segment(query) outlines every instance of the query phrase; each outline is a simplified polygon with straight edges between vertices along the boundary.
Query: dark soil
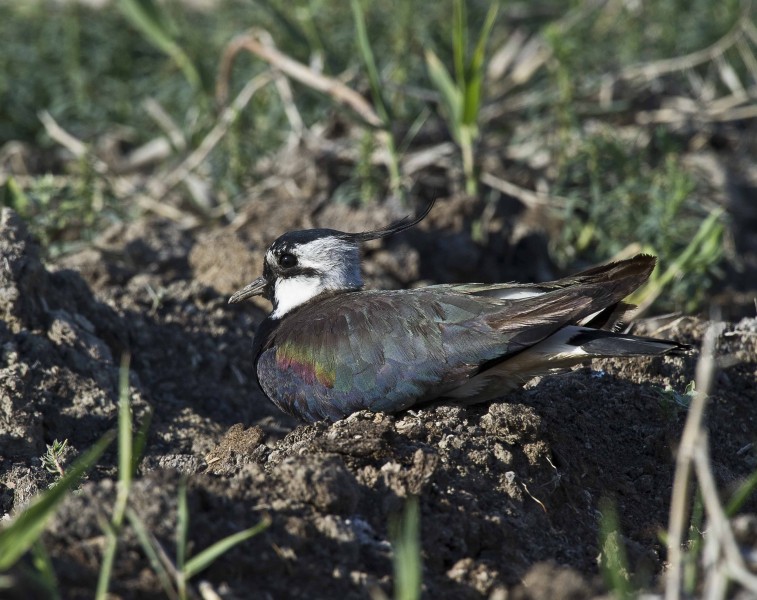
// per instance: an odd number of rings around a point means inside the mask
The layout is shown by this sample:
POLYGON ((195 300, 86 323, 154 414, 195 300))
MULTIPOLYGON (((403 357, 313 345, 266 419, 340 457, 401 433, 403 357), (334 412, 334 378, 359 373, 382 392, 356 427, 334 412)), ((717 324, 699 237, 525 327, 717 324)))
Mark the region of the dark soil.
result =
MULTIPOLYGON (((335 424, 300 425, 274 408, 253 385, 251 341, 265 304, 227 305, 228 294, 257 276, 266 244, 285 230, 316 225, 356 230, 385 224, 402 209, 358 210, 331 204, 307 211, 290 199, 274 197, 256 201, 232 226, 210 232, 183 232, 168 222, 145 220, 110 230, 91 249, 46 266, 20 218, 5 208, 0 219, 0 515, 12 515, 54 480, 39 461, 49 443, 66 438, 77 456, 117 424, 119 360, 130 354, 130 391, 136 422, 154 412, 148 441, 130 503, 169 555, 174 557, 178 491, 183 477, 188 477, 191 554, 268 516, 273 524, 263 533, 228 552, 191 583, 205 582, 223 598, 365 598, 375 586, 392 594, 392 550, 387 525, 411 494, 420 498, 424 588, 427 598, 590 598, 606 592, 599 573, 599 527, 606 501, 615 507, 635 584, 655 588, 666 559, 659 535, 667 524, 675 450, 687 412, 664 387, 682 392, 693 378, 698 352, 682 357, 601 361, 560 376, 546 377, 490 405, 463 408, 444 406, 396 415, 359 413, 335 424)), ((371 286, 400 287, 428 279, 436 281, 535 279, 552 273, 540 233, 516 237, 496 213, 486 247, 469 239, 470 221, 480 215, 481 206, 464 198, 442 200, 419 229, 366 249, 366 275, 371 286)), ((715 475, 725 495, 757 468, 757 319, 726 324, 717 348, 725 363, 714 387, 707 418, 715 475)), ((44 538, 65 598, 92 598, 105 540, 100 523, 110 513, 115 495, 116 458, 114 445, 78 491, 66 500, 44 538)), ((164 597, 158 580, 128 526, 115 565, 112 591, 124 598, 164 597)), ((641 321, 636 330, 699 345, 707 323, 695 318, 641 321)), ((30 597, 34 589, 23 564, 17 568, 17 597, 30 597)))

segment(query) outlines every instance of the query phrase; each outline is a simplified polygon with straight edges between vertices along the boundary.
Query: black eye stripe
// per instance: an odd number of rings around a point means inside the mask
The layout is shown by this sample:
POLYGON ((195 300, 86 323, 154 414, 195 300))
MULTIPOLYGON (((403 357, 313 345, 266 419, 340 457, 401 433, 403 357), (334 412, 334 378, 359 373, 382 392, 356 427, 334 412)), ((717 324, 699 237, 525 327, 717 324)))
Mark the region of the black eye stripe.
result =
POLYGON ((319 274, 317 270, 313 268, 307 267, 299 267, 299 266, 292 269, 287 270, 285 274, 282 274, 282 277, 288 278, 302 276, 313 277, 317 277, 319 274))

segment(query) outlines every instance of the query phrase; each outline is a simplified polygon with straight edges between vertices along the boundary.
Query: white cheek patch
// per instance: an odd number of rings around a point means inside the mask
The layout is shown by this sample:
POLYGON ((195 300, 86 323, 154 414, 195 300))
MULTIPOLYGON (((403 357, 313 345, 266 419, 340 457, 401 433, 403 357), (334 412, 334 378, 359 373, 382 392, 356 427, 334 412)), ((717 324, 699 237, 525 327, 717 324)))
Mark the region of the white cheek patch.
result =
POLYGON ((284 278, 278 279, 275 284, 274 296, 276 300, 276 308, 270 316, 275 319, 280 318, 293 309, 315 297, 323 291, 323 285, 318 277, 298 276, 299 277, 284 278))

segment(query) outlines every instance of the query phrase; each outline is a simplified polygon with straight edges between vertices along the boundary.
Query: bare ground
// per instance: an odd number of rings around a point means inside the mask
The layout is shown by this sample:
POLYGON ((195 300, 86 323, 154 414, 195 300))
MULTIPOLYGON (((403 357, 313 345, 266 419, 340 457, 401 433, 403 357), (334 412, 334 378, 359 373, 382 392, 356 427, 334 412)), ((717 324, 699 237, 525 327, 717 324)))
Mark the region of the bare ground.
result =
MULTIPOLYGON (((228 306, 228 294, 257 275, 265 245, 286 229, 326 224, 350 231, 384 224, 400 209, 356 210, 334 204, 303 212, 302 206, 281 197, 254 203, 232 226, 209 233, 188 233, 160 220, 144 220, 110 230, 90 249, 46 267, 19 217, 4 208, 0 223, 0 515, 12 515, 53 480, 39 461, 49 443, 67 438, 75 456, 89 447, 117 422, 118 364, 125 351, 131 355, 130 392, 137 422, 151 409, 153 424, 130 502, 171 557, 175 551, 177 489, 183 476, 188 476, 191 552, 195 553, 222 537, 271 517, 271 528, 223 556, 199 577, 224 598, 365 598, 376 585, 391 595, 392 567, 388 523, 410 494, 420 497, 424 591, 428 598, 591 598, 607 592, 599 574, 601 505, 605 499, 615 504, 634 582, 654 590, 666 560, 659 536, 667 524, 675 451, 687 410, 662 390, 669 385, 680 393, 693 378, 697 356, 598 362, 564 375, 546 378, 489 405, 468 408, 440 407, 397 415, 359 413, 334 424, 300 425, 276 410, 253 385, 250 350, 253 332, 265 313, 253 304, 228 306)), ((495 213, 503 232, 481 246, 466 233, 478 207, 462 197, 442 200, 418 231, 366 250, 366 272, 371 286, 407 286, 429 278, 436 281, 532 279, 550 272, 540 235, 516 236, 495 213)), ((718 353, 730 359, 718 376, 707 416, 715 475, 725 494, 757 468, 757 319, 729 323, 719 340, 718 353)), ((105 540, 99 523, 110 511, 115 495, 115 451, 113 447, 77 492, 67 499, 44 538, 65 598, 91 598, 105 540)), ((128 530, 116 561, 113 591, 123 598, 163 597, 159 583, 133 534, 128 530)), ((636 329, 698 345, 707 323, 695 318, 643 321, 636 329)), ((15 570, 18 597, 31 597, 36 589, 23 566, 15 570)))

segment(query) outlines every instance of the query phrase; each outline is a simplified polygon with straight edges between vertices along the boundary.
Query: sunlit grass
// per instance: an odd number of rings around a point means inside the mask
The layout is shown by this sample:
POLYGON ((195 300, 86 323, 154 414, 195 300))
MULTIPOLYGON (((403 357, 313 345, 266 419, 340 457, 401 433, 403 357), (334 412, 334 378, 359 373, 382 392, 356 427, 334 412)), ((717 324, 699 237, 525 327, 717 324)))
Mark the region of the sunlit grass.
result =
MULTIPOLYGON (((603 123, 602 133, 587 134, 582 107, 596 96, 599 76, 644 61, 666 58, 706 47, 728 31, 741 13, 741 3, 613 3, 588 9, 584 3, 547 2, 539 12, 524 18, 507 3, 392 1, 385 7, 354 1, 352 12, 336 1, 284 3, 280 0, 252 3, 242 0, 221 3, 211 11, 192 10, 177 2, 119 0, 120 10, 96 10, 74 3, 37 2, 7 3, 0 6, 0 34, 5 42, 0 62, 0 141, 19 140, 39 149, 59 179, 6 179, 0 198, 34 223, 33 230, 53 257, 120 219, 132 218, 139 209, 121 199, 87 159, 61 162, 38 117, 44 109, 68 130, 93 148, 105 138, 126 151, 154 138, 157 126, 142 104, 148 98, 157 102, 180 130, 190 149, 196 148, 218 121, 218 109, 209 96, 224 45, 251 26, 269 32, 279 50, 304 64, 315 64, 327 76, 339 77, 370 100, 381 119, 381 138, 370 127, 358 138, 353 172, 334 182, 333 199, 368 202, 413 187, 402 172, 401 160, 432 113, 443 120, 458 146, 464 190, 477 191, 477 144, 484 136, 507 140, 512 133, 511 121, 496 122, 479 132, 478 111, 492 101, 484 75, 488 56, 508 42, 516 26, 530 35, 542 35, 553 55, 543 73, 526 84, 544 103, 515 117, 532 122, 533 135, 553 135, 557 141, 550 190, 568 199, 561 236, 553 241, 553 258, 566 271, 576 262, 603 262, 635 242, 659 256, 662 274, 675 265, 658 309, 697 309, 717 273, 719 252, 702 253, 686 246, 713 211, 702 204, 696 180, 678 158, 687 150, 661 127, 647 149, 613 136, 613 111, 593 117, 603 123), (371 161, 375 151, 384 147, 389 155, 387 176, 371 161), (688 251, 691 261, 679 260, 688 251), (682 264, 687 277, 678 277, 682 264)), ((262 89, 236 117, 226 136, 202 162, 203 176, 231 214, 256 176, 252 168, 263 156, 274 154, 290 134, 286 112, 273 88, 262 89)), ((294 101, 306 127, 327 119, 336 110, 332 98, 296 84, 294 101)), ((231 93, 239 90, 255 74, 268 68, 263 62, 247 56, 235 67, 231 93)), ((707 244, 718 239, 714 228, 707 244)))

